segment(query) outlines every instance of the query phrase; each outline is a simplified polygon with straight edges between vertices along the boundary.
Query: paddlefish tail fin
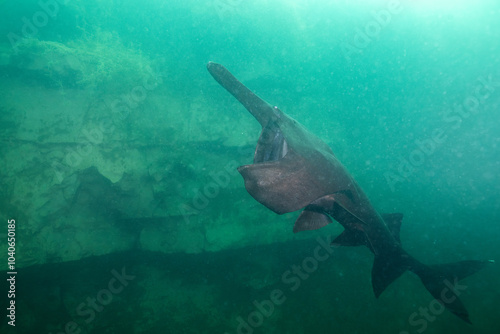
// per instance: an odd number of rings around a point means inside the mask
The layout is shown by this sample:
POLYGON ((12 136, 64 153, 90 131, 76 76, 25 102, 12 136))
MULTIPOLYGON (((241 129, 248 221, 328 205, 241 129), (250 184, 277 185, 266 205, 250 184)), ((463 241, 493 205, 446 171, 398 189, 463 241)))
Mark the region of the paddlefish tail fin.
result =
POLYGON ((432 296, 448 310, 466 322, 471 323, 468 312, 459 297, 468 287, 463 284, 459 284, 459 281, 475 273, 490 263, 494 262, 493 260, 487 261, 470 260, 438 265, 425 265, 415 260, 413 264, 409 269, 419 276, 426 289, 430 292, 432 296))
POLYGON ((468 323, 471 323, 468 312, 459 297, 467 288, 467 286, 458 282, 463 279, 475 273, 486 266, 489 263, 493 263, 493 260, 483 261, 472 260, 438 265, 426 265, 421 263, 403 251, 398 255, 390 254, 386 256, 376 255, 372 271, 372 284, 375 295, 378 298, 383 291, 395 280, 407 270, 409 270, 419 276, 424 286, 436 300, 452 313, 468 323))
MULTIPOLYGON (((390 251, 384 254, 376 254, 372 271, 372 285, 376 298, 395 280, 407 270, 412 272, 419 276, 425 287, 435 299, 451 312, 466 322, 470 323, 469 315, 465 307, 459 297, 468 286, 459 283, 459 281, 475 273, 494 260, 484 261, 471 260, 445 264, 433 265, 426 265, 420 262, 408 254, 401 247, 398 250, 390 251)), ((401 246, 399 233, 403 216, 397 212, 392 214, 382 214, 383 218, 398 244, 401 246)))

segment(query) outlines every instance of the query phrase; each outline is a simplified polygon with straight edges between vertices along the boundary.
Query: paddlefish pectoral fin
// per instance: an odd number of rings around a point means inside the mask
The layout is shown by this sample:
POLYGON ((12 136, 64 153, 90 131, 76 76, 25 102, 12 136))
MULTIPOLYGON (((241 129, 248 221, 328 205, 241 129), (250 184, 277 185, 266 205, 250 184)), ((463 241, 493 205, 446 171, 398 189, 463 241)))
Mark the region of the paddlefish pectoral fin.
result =
POLYGON ((306 206, 301 214, 296 221, 293 231, 298 232, 306 230, 313 230, 318 229, 332 222, 331 218, 335 219, 336 221, 360 226, 367 224, 348 208, 352 202, 348 191, 340 191, 335 193, 320 197, 306 206))
POLYGON ((294 226, 293 231, 295 233, 302 231, 309 230, 315 230, 325 226, 332 222, 331 218, 327 215, 323 213, 305 209, 302 212, 297 219, 294 226))

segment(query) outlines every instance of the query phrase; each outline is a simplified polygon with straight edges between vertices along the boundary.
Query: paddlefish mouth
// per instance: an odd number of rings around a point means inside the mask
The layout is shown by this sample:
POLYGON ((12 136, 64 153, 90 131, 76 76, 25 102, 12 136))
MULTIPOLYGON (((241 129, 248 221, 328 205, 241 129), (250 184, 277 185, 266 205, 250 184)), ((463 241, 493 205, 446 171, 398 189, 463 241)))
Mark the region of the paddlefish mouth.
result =
POLYGON ((289 150, 288 145, 283 133, 279 127, 273 121, 263 128, 257 144, 254 156, 254 164, 278 161, 285 157, 289 150))
POLYGON ((279 125, 285 115, 278 107, 270 105, 255 94, 246 87, 223 66, 217 63, 212 62, 208 62, 207 69, 217 82, 231 94, 251 113, 262 126, 262 130, 254 154, 254 164, 279 161, 286 156, 289 151, 289 146, 286 140, 283 132, 279 125))

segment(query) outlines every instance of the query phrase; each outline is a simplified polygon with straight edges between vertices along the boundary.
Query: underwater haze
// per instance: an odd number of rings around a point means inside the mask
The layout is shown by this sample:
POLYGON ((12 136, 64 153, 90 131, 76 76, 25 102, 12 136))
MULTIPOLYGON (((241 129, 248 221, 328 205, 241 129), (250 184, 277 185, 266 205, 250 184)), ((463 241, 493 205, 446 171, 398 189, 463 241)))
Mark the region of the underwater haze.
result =
POLYGON ((1 333, 44 333, 50 334, 155 333, 286 334, 305 333, 482 334, 499 333, 500 183, 500 2, 491 0, 358 0, 276 0, 138 1, 90 0, 4 0, 0 2, 0 219, 1 333), (497 261, 461 281, 456 288, 473 324, 465 322, 444 308, 410 271, 403 274, 376 299, 370 282, 374 255, 365 247, 330 247, 329 242, 344 230, 336 221, 318 230, 292 233, 299 212, 277 215, 250 196, 236 167, 251 164, 261 127, 242 105, 222 88, 206 70, 209 60, 223 65, 253 92, 294 119, 328 144, 380 213, 402 213, 401 240, 403 248, 423 263, 433 264, 472 260, 497 261))

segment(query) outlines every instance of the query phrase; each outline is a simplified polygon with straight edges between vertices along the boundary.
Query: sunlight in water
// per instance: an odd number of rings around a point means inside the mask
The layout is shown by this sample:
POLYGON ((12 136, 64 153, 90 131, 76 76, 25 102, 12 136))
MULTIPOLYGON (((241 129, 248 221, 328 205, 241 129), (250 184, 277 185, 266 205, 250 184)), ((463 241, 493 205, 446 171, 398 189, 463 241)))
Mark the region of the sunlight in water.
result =
POLYGON ((412 8, 419 11, 432 11, 436 10, 459 11, 475 8, 481 5, 481 3, 464 0, 354 0, 350 1, 342 0, 337 0, 333 1, 327 0, 315 0, 311 1, 301 0, 283 0, 283 5, 296 9, 299 9, 310 6, 323 6, 327 7, 340 5, 341 6, 358 7, 361 9, 366 6, 376 6, 383 7, 391 5, 400 5, 404 7, 412 8))
POLYGON ((480 3, 464 0, 414 0, 412 1, 401 1, 402 4, 417 11, 426 11, 424 12, 433 11, 442 11, 451 12, 471 10, 476 8, 482 4, 480 3))

